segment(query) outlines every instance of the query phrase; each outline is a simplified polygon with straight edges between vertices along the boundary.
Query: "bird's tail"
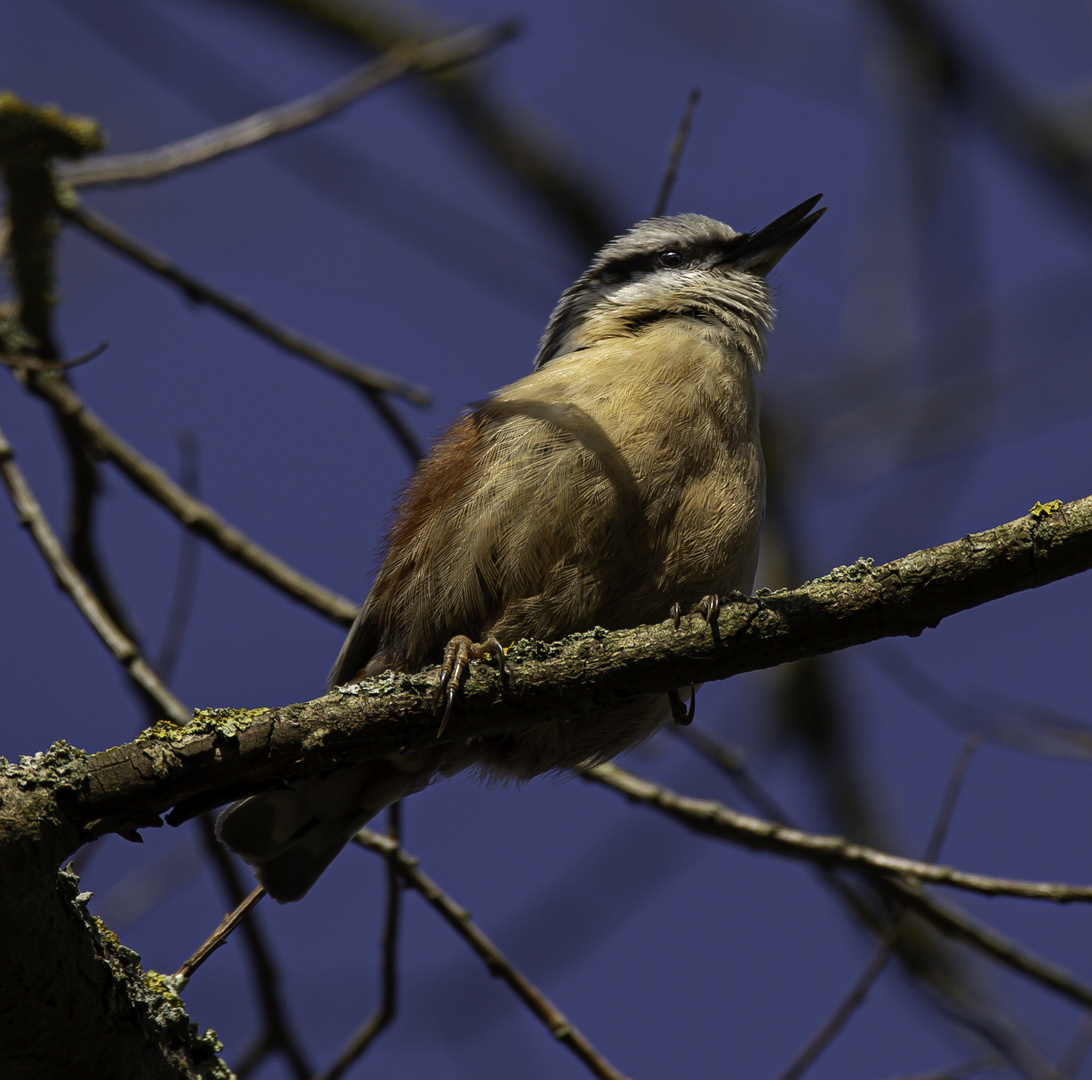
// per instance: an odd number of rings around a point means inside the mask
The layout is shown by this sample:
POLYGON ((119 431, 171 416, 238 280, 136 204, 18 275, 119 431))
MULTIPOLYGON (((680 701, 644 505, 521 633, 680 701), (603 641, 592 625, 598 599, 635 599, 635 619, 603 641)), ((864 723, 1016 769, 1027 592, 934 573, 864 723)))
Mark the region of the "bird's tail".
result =
POLYGON ((289 788, 262 793, 230 805, 217 820, 217 835, 229 848, 253 867, 257 879, 274 899, 282 903, 301 899, 353 835, 369 820, 385 808, 426 786, 434 773, 431 763, 398 758, 366 761, 318 779, 298 782, 289 788))

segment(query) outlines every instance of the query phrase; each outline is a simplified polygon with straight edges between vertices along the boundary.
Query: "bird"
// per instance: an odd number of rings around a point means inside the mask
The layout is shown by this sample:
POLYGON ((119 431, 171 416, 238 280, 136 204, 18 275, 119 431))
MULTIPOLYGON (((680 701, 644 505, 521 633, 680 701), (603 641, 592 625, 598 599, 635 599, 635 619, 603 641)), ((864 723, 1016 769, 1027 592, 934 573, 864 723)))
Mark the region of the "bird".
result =
MULTIPOLYGON (((757 388, 774 314, 767 274, 825 211, 817 194, 757 231, 742 233, 715 219, 690 212, 646 219, 606 244, 560 298, 546 326, 531 372, 471 407, 444 432, 409 481, 395 510, 378 575, 340 651, 328 685, 348 684, 387 671, 410 673, 443 662, 447 720, 468 664, 525 638, 549 641, 597 627, 620 629, 655 622, 733 591, 750 592, 756 570, 765 485, 757 388)), ((607 760, 649 738, 672 714, 670 694, 643 694, 581 720, 546 722, 516 732, 435 746, 347 766, 236 802, 221 815, 217 832, 277 902, 301 899, 355 833, 376 813, 442 777, 470 768, 489 779, 520 780, 607 760)))

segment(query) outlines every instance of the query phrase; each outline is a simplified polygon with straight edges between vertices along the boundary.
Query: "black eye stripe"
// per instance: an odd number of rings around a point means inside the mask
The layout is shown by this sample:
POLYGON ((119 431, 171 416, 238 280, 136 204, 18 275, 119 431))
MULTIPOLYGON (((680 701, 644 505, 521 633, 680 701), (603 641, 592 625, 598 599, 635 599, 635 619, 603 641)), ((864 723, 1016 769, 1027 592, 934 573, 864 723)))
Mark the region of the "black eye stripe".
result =
POLYGON ((673 244, 669 241, 656 250, 615 256, 600 266, 589 271, 584 280, 589 281, 596 280, 608 285, 638 278, 661 269, 672 269, 699 264, 713 257, 719 262, 748 237, 744 235, 727 241, 677 242, 673 244))
POLYGON ((617 259, 601 267, 594 276, 607 283, 612 283, 639 277, 664 266, 662 260, 665 255, 670 253, 678 257, 678 262, 672 262, 670 266, 682 266, 687 260, 679 249, 671 248, 655 252, 633 255, 623 259, 617 259))

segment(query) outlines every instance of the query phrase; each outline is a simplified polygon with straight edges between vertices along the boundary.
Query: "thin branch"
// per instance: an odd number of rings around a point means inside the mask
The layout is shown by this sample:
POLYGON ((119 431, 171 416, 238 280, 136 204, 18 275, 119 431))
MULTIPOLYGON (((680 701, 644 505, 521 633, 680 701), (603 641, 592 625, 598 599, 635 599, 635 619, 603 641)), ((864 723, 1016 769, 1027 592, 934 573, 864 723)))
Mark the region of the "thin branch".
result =
POLYGON ((583 769, 580 776, 619 792, 630 800, 654 808, 701 834, 709 835, 757 850, 829 865, 838 864, 887 877, 894 876, 914 882, 941 885, 993 896, 1010 896, 1064 903, 1092 901, 1092 886, 1010 879, 970 873, 948 867, 892 855, 850 841, 842 837, 808 833, 741 814, 717 802, 682 796, 630 773, 611 763, 583 769))
POLYGON ((819 1029, 778 1076, 777 1080, 798 1080, 842 1030, 853 1014, 861 1005, 875 981, 886 967, 893 953, 901 926, 901 922, 896 925, 878 946, 846 995, 819 1029))
POLYGON ((755 780, 749 771, 742 749, 724 744, 696 725, 687 727, 671 725, 665 729, 686 743, 700 755, 719 769, 748 803, 767 819, 788 824, 792 823, 788 814, 755 780))
POLYGON ((942 1069, 891 1078, 891 1080, 969 1080, 973 1077, 989 1072, 996 1071, 1004 1066, 1004 1060, 995 1054, 988 1054, 970 1060, 961 1064, 942 1069))
MULTIPOLYGON (((166 623, 166 630, 155 661, 155 667, 165 682, 169 683, 173 676, 191 614, 197 583, 197 576, 200 548, 195 533, 185 529, 182 533, 174 586, 166 623)), ((197 497, 199 482, 198 443, 192 432, 183 430, 176 435, 180 458, 179 482, 182 488, 193 497, 197 497)))
POLYGON ((491 974, 502 979, 543 1023, 555 1038, 578 1057, 594 1075, 604 1080, 625 1080, 624 1076, 602 1057, 560 1011, 519 971, 472 921, 469 913, 443 892, 435 882, 419 869, 418 860, 405 852, 394 840, 363 828, 354 839, 358 844, 384 857, 395 867, 402 880, 421 895, 484 962, 491 974))
POLYGON ((1000 1018, 983 1011, 976 999, 962 999, 946 994, 937 1001, 937 1006, 951 1020, 967 1029, 982 1039, 1000 1055, 1009 1064, 1009 1074, 1022 1077, 1026 1080, 1057 1080, 1054 1068, 1015 1026, 1000 1018))
POLYGON ((948 833, 957 801, 963 789, 967 772, 981 742, 978 732, 972 732, 964 739, 948 779, 934 826, 922 856, 924 861, 934 863, 938 858, 948 833))
MULTIPOLYGON (((63 361, 55 338, 53 313, 57 300, 55 267, 57 191, 52 172, 53 157, 77 157, 103 146, 100 129, 90 120, 63 115, 56 108, 31 106, 8 93, 0 96, 0 125, 4 130, 0 152, 0 171, 7 189, 7 215, 10 226, 10 274, 18 295, 14 324, 4 328, 3 352, 23 354, 32 346, 38 360, 53 366, 63 361)), ((116 631, 137 654, 140 648, 118 592, 114 589, 96 543, 94 526, 101 487, 98 469, 79 430, 64 415, 54 415, 69 466, 70 484, 67 538, 72 569, 116 631)), ((140 677, 136 683, 150 723, 159 716, 157 702, 140 677)), ((25 367, 16 373, 18 379, 46 377, 30 373, 25 367)), ((48 376, 62 382, 65 376, 58 373, 48 376)))
POLYGON ((421 461, 424 455, 420 442, 384 394, 376 390, 360 387, 360 391, 379 415, 406 454, 411 464, 415 466, 421 461))
MULTIPOLYGON (((798 1080, 834 1040, 859 1008, 894 954, 907 922, 905 907, 884 936, 850 989, 825 1022, 779 1075, 778 1080, 798 1080)), ((959 793, 962 789, 971 760, 979 744, 979 739, 973 734, 965 740, 948 779, 931 835, 923 856, 926 861, 933 862, 938 857, 950 825, 959 793)))
POLYGON ((225 915, 216 929, 191 957, 182 964, 172 978, 176 992, 180 992, 188 982, 192 975, 208 958, 211 954, 224 945, 232 933, 239 925, 245 916, 265 895, 265 888, 259 885, 232 911, 225 915))
POLYGON ((669 158, 658 196, 651 216, 658 217, 664 214, 677 177, 678 168, 688 139, 694 115, 701 96, 701 87, 695 87, 690 91, 685 109, 669 151, 669 158))
MULTIPOLYGON (((619 230, 604 211, 609 200, 593 189, 569 155, 544 133, 545 126, 538 117, 515 111, 507 97, 492 86, 483 65, 466 65, 423 76, 418 83, 445 110, 458 133, 514 178, 520 186, 539 198, 581 253, 596 251, 619 230)), ((264 0, 267 7, 289 9, 321 29, 370 52, 386 51, 404 43, 432 39, 450 23, 446 14, 443 22, 417 6, 349 3, 339 0, 264 0)))
POLYGON ((893 897, 908 906, 942 932, 959 939, 985 954, 1079 1004, 1092 1008, 1092 987, 1080 981, 1064 968, 1049 962, 1024 949, 991 927, 977 920, 958 907, 938 902, 918 888, 901 883, 895 885, 893 897))
POLYGON ((986 691, 974 690, 964 696, 944 684, 902 650, 870 650, 868 660, 910 698, 931 711, 946 723, 963 732, 973 727, 984 738, 1025 753, 1087 762, 1092 759, 1092 729, 1087 722, 1057 712, 1044 705, 1012 699, 986 691))
POLYGON ((55 378, 45 376, 28 379, 29 388, 74 422, 91 441, 97 452, 112 462, 141 490, 172 514, 187 528, 213 544, 228 558, 261 577, 283 592, 337 622, 348 624, 355 618, 357 606, 315 582, 267 551, 225 520, 206 504, 192 496, 170 478, 165 471, 141 455, 89 409, 71 386, 55 378))
MULTIPOLYGON (((892 881, 879 883, 892 902, 911 907, 918 915, 944 934, 954 937, 983 954, 1083 1006, 1092 1007, 1092 987, 1080 982, 1068 971, 1025 950, 990 926, 975 919, 958 907, 938 901, 919 888, 892 881)), ((750 776, 738 752, 721 744, 700 729, 669 727, 670 731, 692 746, 723 770, 742 795, 768 819, 791 824, 789 816, 750 776)), ((875 915, 831 868, 819 866, 819 870, 835 891, 870 928, 878 932, 880 928, 875 915)))
MULTIPOLYGON (((373 1041, 396 1017, 398 981, 397 948, 400 922, 402 885, 395 859, 387 858, 385 864, 387 879, 387 904, 381 946, 381 998, 379 1006, 354 1034, 329 1069, 315 1080, 337 1080, 358 1059, 363 1055, 373 1041)), ((388 837, 391 843, 400 849, 401 835, 401 802, 392 805, 388 810, 389 822, 388 837)))
POLYGON ((1069 1041, 1059 1058, 1056 1070, 1058 1080, 1066 1080, 1075 1076, 1092 1048, 1092 1013, 1085 1012, 1081 1017, 1069 1041))
MULTIPOLYGON (((243 947, 249 963, 257 997, 260 1002, 264 1021, 263 1032, 256 1046, 251 1046, 234 1071, 241 1079, 249 1070, 248 1062, 253 1059, 253 1065, 271 1051, 278 1051, 283 1055, 297 1080, 306 1080, 311 1074, 310 1065, 292 1030, 280 990, 280 972, 273 958, 273 950, 267 942, 258 918, 250 917, 242 920, 241 927, 243 947)), ((213 815, 205 814, 200 816, 199 823, 203 845, 233 907, 238 907, 246 896, 237 864, 216 836, 213 815)))
POLYGON ((300 129, 339 112, 361 96, 411 73, 428 73, 469 61, 512 39, 518 31, 518 24, 508 21, 486 29, 472 29, 419 45, 404 44, 344 77, 323 90, 153 150, 99 157, 57 167, 58 178, 75 187, 153 180, 300 129))
POLYGON ((19 521, 29 532, 59 586, 68 594, 91 627, 141 690, 150 696, 174 724, 182 726, 190 722, 191 714, 162 682, 132 641, 121 631, 83 579, 64 550, 15 460, 14 450, 0 429, 0 475, 8 492, 19 521))
POLYGON ((83 364, 100 355, 108 346, 108 342, 102 342, 99 346, 77 357, 67 360, 47 360, 31 356, 21 355, 0 354, 0 364, 18 370, 40 372, 54 372, 63 371, 83 364))
POLYGON ((351 359, 338 351, 314 341, 257 313, 246 303, 209 285, 180 268, 165 256, 146 245, 103 216, 84 207, 73 199, 59 207, 62 214, 90 234, 150 271, 175 284, 193 303, 206 303, 267 339, 285 351, 301 357, 367 391, 393 394, 417 405, 429 404, 430 397, 427 389, 409 383, 397 376, 351 359))

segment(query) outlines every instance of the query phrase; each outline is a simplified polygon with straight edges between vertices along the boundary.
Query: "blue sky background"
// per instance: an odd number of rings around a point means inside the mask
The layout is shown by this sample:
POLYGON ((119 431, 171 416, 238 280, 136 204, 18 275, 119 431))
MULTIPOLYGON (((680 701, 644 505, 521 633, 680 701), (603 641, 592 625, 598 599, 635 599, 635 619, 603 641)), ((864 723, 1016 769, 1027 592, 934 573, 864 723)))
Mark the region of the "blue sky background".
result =
MULTIPOLYGON (((670 208, 705 213, 750 230, 822 190, 829 213, 775 272, 779 316, 762 391, 783 477, 759 583, 781 585, 787 541, 797 581, 866 555, 884 560, 1019 517, 1036 501, 1089 495, 1092 213, 991 136, 980 111, 950 108, 919 88, 876 4, 448 0, 427 11, 450 28, 520 16, 524 33, 482 65, 483 87, 564 158, 615 231, 650 213, 687 91, 704 89, 670 208)), ((634 1077, 776 1076, 846 992, 873 946, 808 867, 701 840, 578 779, 491 790, 459 777, 415 797, 406 808, 405 847, 622 1072, 634 1077)), ((370 96, 319 128, 153 184, 86 193, 87 202, 192 272, 298 330, 431 388, 433 407, 398 409, 426 441, 472 401, 527 372, 551 307, 591 254, 406 81, 370 96)), ((71 376, 87 403, 145 455, 178 473, 177 432, 197 437, 201 496, 266 547, 350 598, 366 595, 388 507, 408 472, 405 457, 359 396, 66 228, 60 246, 59 337, 68 356, 109 340, 109 350, 71 376)), ((1042 750, 1046 718, 1088 719, 1090 582, 1085 576, 959 615, 919 638, 867 645, 823 664, 839 724, 875 827, 898 852, 920 854, 966 729, 1000 722, 1042 750), (929 708, 934 682, 967 707, 929 708)), ((29 99, 98 118, 116 152, 156 146, 322 87, 360 62, 360 54, 257 3, 202 0, 8 0, 0 10, 0 83, 29 99)), ((143 722, 119 671, 53 582, 12 516, 0 510, 0 753, 34 753, 60 737, 91 750, 128 740, 143 722)), ((414 895, 405 896, 401 1016, 350 1075, 563 1078, 587 1075, 414 895)), ((318 695, 343 632, 204 547, 193 613, 173 686, 188 706, 273 706, 318 695)), ((1086 734, 1052 757, 986 741, 974 759, 941 861, 996 875, 1088 882, 1092 868, 1086 734)), ((384 877, 377 859, 347 852, 301 904, 257 911, 275 944, 293 1023, 316 1069, 326 1063, 376 1004, 384 877)), ((153 970, 174 971, 216 924, 226 905, 190 826, 98 843, 83 872, 92 905, 153 970)), ((947 27, 1088 147, 1092 20, 1087 4, 960 0, 942 9, 947 27)), ((785 673, 749 674, 698 696, 698 723, 745 751, 755 774, 806 828, 840 831, 829 783, 776 708, 785 673)), ((816 1080, 907 1075, 960 1063, 981 1049, 893 967, 811 1074, 816 1080)), ((106 466, 99 536, 111 574, 153 654, 164 633, 181 538, 172 521, 106 466)), ((1092 917, 1087 909, 952 897, 1026 946, 1092 980, 1092 917)), ((193 1020, 217 1030, 233 1063, 260 1026, 247 965, 234 942, 199 971, 184 996, 193 1020)), ((55 526, 64 523, 67 473, 48 415, 10 379, 0 377, 0 422, 55 526)), ((1045 1061, 1056 1061, 1080 1020, 1077 1008, 990 965, 968 963, 983 994, 1012 1015, 1045 1061)), ((623 763, 678 790, 744 806, 715 770, 668 733, 623 763)), ((254 1075, 293 1075, 272 1057, 254 1075)))

